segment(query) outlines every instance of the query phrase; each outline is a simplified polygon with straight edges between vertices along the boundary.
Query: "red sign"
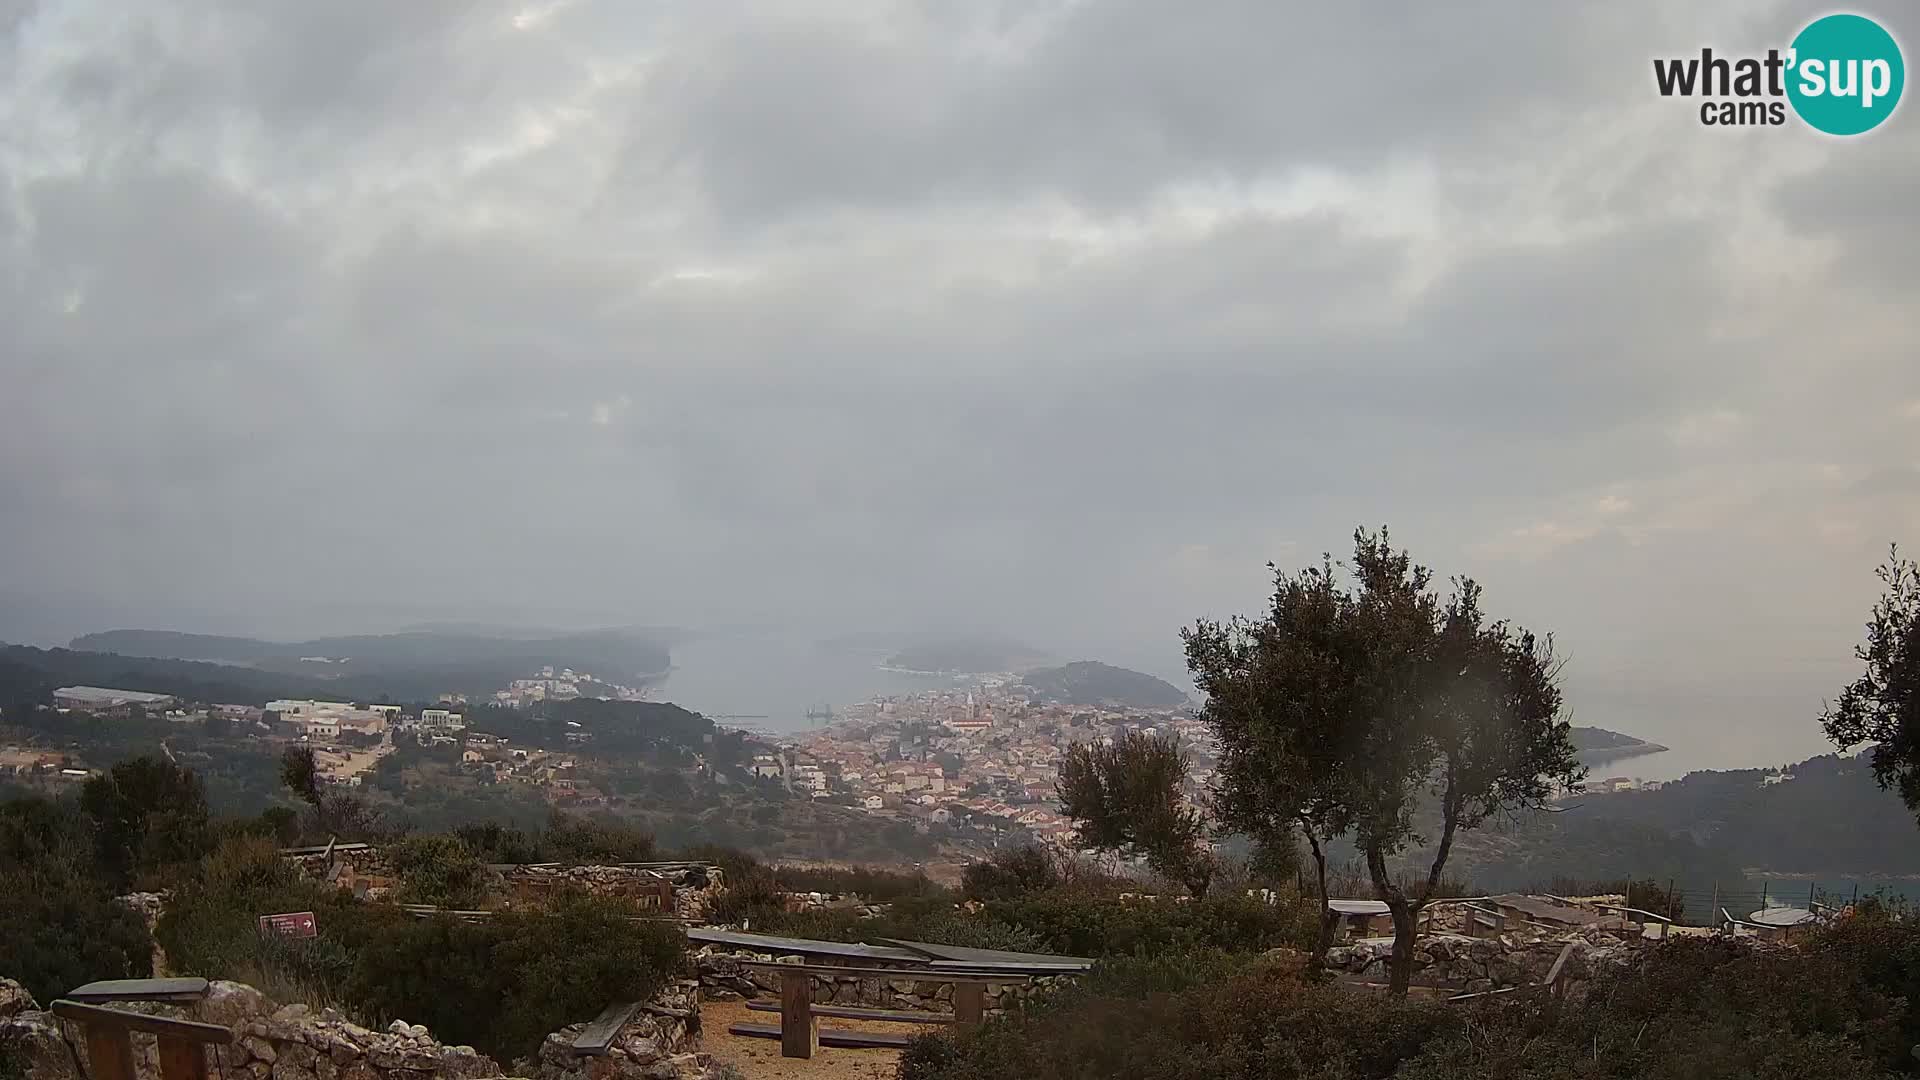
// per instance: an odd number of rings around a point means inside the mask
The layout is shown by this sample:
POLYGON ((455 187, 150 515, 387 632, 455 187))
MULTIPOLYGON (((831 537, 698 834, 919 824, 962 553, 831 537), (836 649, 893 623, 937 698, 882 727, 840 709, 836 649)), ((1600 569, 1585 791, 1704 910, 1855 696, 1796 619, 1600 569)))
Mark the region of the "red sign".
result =
POLYGON ((259 927, 261 934, 274 933, 291 938, 313 938, 317 936, 317 929, 314 912, 300 912, 260 916, 259 927))

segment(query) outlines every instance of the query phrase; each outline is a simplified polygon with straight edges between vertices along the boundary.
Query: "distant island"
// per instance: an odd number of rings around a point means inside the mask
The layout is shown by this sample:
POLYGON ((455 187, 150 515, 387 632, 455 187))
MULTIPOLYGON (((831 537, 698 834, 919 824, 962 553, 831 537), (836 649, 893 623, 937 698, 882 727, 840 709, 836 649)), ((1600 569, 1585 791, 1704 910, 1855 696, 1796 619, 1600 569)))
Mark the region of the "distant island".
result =
POLYGON ((930 637, 903 646, 881 663, 883 669, 918 674, 943 675, 972 675, 1015 672, 1049 662, 1049 658, 1035 649, 1015 641, 991 637, 930 637))
POLYGON ((437 631, 331 637, 292 642, 142 629, 118 629, 76 637, 68 647, 74 652, 160 660, 197 661, 338 683, 340 692, 428 699, 444 692, 489 692, 547 666, 573 669, 613 682, 637 685, 664 674, 670 666, 670 650, 649 632, 629 630, 590 631, 531 638, 437 631))
POLYGON ((1666 751, 1668 747, 1632 736, 1597 727, 1572 727, 1571 732, 1572 741, 1581 761, 1594 764, 1666 751))
POLYGON ((1076 661, 1062 666, 1029 671, 1022 676, 1022 681, 1039 701, 1080 706, 1101 706, 1149 709, 1174 709, 1187 703, 1189 696, 1172 684, 1151 675, 1094 661, 1076 661))

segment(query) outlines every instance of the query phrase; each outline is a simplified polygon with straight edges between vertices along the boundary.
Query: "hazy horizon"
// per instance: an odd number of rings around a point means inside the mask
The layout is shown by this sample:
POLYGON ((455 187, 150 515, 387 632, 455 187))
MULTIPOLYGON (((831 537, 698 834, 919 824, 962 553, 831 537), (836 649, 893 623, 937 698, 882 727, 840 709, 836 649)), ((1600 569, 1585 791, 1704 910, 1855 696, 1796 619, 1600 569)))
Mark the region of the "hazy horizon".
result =
POLYGON ((1292 10, 1239 0, 1184 5, 1030 0, 971 6, 861 0, 790 10, 581 1, 287 4, 0 0, 0 639, 51 643, 118 626, 300 638, 441 621, 771 628, 788 635, 960 627, 1177 678, 1180 626, 1260 608, 1273 562, 1294 569, 1380 522, 1436 572, 1479 578, 1490 612, 1557 635, 1575 722, 1776 762, 1824 750, 1813 717, 1846 680, 1889 541, 1920 543, 1919 125, 1909 104, 1871 136, 1831 140, 1800 127, 1713 130, 1652 86, 1650 57, 1779 45, 1818 10, 1787 3, 1292 10))

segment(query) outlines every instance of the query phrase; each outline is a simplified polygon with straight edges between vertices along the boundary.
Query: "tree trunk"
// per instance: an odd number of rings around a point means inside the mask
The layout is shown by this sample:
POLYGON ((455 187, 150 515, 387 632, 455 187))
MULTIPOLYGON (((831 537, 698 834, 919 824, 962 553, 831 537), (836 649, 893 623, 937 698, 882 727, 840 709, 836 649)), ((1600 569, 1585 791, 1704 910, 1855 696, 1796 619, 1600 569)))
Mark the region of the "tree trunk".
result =
POLYGON ((1309 972, 1316 974, 1324 970, 1327 953, 1330 949, 1338 922, 1338 915, 1329 906, 1325 852, 1310 829, 1303 829, 1303 833, 1307 837, 1315 863, 1320 909, 1319 931, 1314 949, 1309 962, 1309 972))
POLYGON ((1412 973, 1418 909, 1392 880, 1387 871, 1383 852, 1377 844, 1364 844, 1367 865, 1377 896, 1389 906, 1395 929, 1394 945, 1390 961, 1389 993, 1393 998, 1404 998, 1407 994, 1412 973))
POLYGON ((1408 994, 1413 968, 1417 929, 1416 922, 1417 913, 1412 904, 1403 898, 1387 900, 1395 927, 1395 935, 1390 964, 1389 995, 1396 998, 1404 998, 1408 994))

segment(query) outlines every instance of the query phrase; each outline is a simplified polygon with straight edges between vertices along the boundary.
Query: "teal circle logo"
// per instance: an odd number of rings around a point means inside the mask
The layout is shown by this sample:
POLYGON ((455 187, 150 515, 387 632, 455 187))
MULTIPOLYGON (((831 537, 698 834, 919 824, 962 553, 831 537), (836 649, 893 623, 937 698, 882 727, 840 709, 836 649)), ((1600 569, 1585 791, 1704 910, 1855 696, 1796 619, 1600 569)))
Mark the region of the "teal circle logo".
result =
POLYGON ((1897 107, 1904 85, 1904 63, 1898 42, 1873 19, 1853 14, 1832 14, 1816 20, 1801 30, 1791 44, 1787 93, 1795 112, 1811 127, 1830 135, 1849 136, 1864 133, 1884 122, 1897 107))

